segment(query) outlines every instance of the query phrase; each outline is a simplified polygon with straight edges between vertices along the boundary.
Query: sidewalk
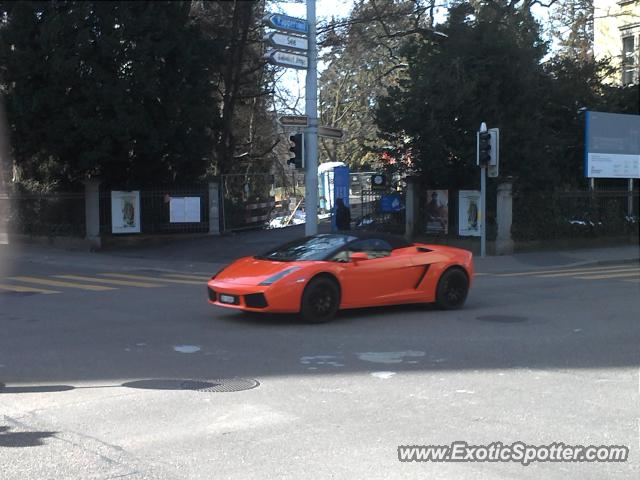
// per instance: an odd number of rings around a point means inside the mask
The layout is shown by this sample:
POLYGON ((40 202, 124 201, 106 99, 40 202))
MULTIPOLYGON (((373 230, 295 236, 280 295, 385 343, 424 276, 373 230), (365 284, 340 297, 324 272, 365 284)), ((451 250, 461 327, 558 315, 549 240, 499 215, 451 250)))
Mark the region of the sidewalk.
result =
MULTIPOLYGON (((240 257, 258 254, 278 245, 304 236, 304 224, 282 229, 250 231, 216 237, 204 237, 195 239, 175 240, 163 245, 105 250, 97 253, 73 252, 47 247, 21 245, 17 246, 0 245, 0 266, 11 259, 29 262, 62 265, 83 265, 89 267, 127 270, 143 268, 161 270, 190 271, 202 273, 212 272, 240 257)), ((484 273, 503 273, 562 267, 572 267, 585 265, 633 262, 640 261, 640 245, 624 245, 620 246, 584 249, 542 251, 500 256, 474 257, 476 271, 484 273)), ((327 224, 321 230, 329 229, 327 224)))
POLYGON ((634 245, 624 245, 626 246, 607 247, 588 249, 532 252, 501 256, 493 256, 482 258, 478 256, 474 256, 474 263, 477 272, 490 273, 506 273, 539 269, 546 269, 556 267, 573 267, 586 265, 630 263, 640 261, 640 246, 634 245))

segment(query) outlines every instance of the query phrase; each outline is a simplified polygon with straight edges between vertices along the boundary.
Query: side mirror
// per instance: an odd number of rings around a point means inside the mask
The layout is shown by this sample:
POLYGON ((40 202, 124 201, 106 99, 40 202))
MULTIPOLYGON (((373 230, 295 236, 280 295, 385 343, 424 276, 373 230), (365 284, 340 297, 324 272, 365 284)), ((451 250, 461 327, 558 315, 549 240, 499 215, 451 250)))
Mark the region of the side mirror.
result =
POLYGON ((365 252, 355 252, 350 254, 350 260, 357 263, 358 262, 364 260, 368 260, 369 258, 368 254, 365 252))

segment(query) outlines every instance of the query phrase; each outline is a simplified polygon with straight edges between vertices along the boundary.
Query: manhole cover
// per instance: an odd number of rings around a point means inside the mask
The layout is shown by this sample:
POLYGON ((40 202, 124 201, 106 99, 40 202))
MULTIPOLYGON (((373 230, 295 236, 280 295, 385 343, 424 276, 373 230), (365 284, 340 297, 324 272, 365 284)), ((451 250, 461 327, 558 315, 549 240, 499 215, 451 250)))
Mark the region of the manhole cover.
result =
POLYGON ((162 390, 187 390, 205 392, 234 392, 252 389, 259 386, 259 381, 252 379, 234 378, 228 379, 197 380, 191 379, 155 379, 141 380, 124 383, 122 386, 130 388, 162 390))
POLYGON ((516 323, 525 322, 527 319, 527 317, 512 315, 486 315, 482 316, 475 317, 479 320, 491 322, 502 323, 516 323))

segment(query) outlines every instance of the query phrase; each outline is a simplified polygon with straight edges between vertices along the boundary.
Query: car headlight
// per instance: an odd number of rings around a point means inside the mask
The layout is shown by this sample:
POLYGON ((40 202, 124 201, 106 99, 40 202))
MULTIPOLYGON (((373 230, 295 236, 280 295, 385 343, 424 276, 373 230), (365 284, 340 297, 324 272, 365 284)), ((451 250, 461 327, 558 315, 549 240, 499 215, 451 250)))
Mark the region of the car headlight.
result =
POLYGON ((272 284, 286 276, 302 268, 298 266, 294 266, 286 269, 266 279, 259 284, 261 286, 268 286, 272 284))

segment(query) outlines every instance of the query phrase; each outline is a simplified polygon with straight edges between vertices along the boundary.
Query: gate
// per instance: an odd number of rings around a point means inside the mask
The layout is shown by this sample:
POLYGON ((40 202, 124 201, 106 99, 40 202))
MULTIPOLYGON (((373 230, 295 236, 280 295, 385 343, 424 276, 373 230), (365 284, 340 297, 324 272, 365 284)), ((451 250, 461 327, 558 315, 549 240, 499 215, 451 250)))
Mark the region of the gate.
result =
POLYGON ((248 229, 273 228, 279 228, 304 223, 304 173, 294 172, 285 172, 278 176, 268 173, 232 174, 223 175, 221 179, 222 211, 225 231, 236 231, 248 229))
POLYGON ((362 189, 359 195, 350 196, 350 206, 352 219, 354 220, 354 228, 358 230, 366 230, 397 234, 404 234, 405 228, 405 191, 362 189))

